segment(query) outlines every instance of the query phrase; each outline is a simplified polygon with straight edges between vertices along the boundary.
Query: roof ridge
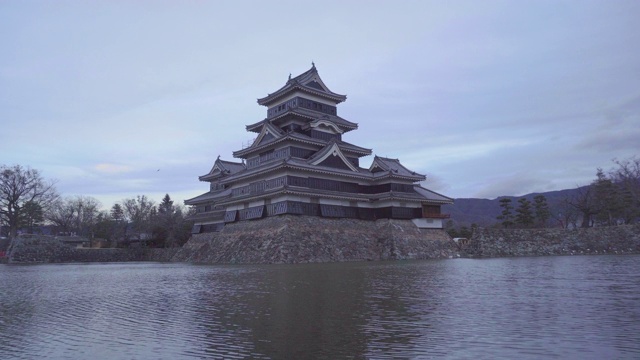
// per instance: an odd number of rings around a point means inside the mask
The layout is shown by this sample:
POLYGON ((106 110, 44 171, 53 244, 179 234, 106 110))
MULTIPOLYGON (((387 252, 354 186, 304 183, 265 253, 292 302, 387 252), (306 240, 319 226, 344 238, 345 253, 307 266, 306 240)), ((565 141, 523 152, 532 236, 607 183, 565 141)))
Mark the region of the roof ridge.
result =
POLYGON ((270 93, 265 97, 257 99, 258 104, 266 106, 290 91, 295 91, 295 89, 305 92, 309 92, 317 95, 326 97, 338 103, 342 102, 346 100, 346 95, 339 94, 331 91, 321 78, 316 68, 314 63, 312 63, 312 67, 308 70, 292 78, 290 74, 286 83, 280 88, 274 92, 270 93), (320 90, 305 84, 306 80, 315 80, 321 84, 322 90, 320 90))

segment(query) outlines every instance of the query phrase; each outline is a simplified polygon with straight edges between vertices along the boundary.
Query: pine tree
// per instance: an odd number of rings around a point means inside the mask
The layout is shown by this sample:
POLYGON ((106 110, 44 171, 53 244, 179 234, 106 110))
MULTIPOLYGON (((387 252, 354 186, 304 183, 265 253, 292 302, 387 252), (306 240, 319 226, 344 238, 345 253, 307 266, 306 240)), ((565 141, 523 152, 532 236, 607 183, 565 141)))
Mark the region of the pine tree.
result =
POLYGON ((535 217, 540 227, 546 227, 547 221, 550 219, 551 215, 547 201, 546 197, 543 195, 536 195, 534 198, 534 205, 535 217))
POLYGON ((173 202, 170 197, 169 194, 166 194, 162 201, 158 206, 158 212, 161 214, 167 214, 171 215, 174 213, 174 209, 173 202))
POLYGON ((113 221, 112 228, 111 232, 113 233, 112 240, 118 241, 119 238, 125 239, 127 236, 127 225, 125 217, 124 210, 121 204, 117 203, 112 206, 110 212, 110 216, 113 221))
POLYGON ((124 220, 124 211, 121 205, 117 203, 112 206, 110 214, 112 219, 116 221, 120 221, 124 220))
POLYGON ((502 221, 502 223, 503 227, 507 228, 513 225, 513 207, 511 204, 511 199, 509 198, 504 198, 499 201, 500 203, 500 207, 503 208, 501 215, 498 216, 497 219, 502 221))
POLYGON ((40 225, 44 220, 44 214, 42 206, 36 202, 32 201, 27 201, 24 205, 21 210, 23 214, 22 219, 21 217, 20 225, 27 228, 28 233, 33 234, 35 227, 40 225))
POLYGON ((519 205, 516 211, 515 222, 520 225, 524 227, 530 227, 533 223, 533 219, 534 219, 532 210, 531 203, 528 199, 524 198, 520 198, 518 201, 519 205))

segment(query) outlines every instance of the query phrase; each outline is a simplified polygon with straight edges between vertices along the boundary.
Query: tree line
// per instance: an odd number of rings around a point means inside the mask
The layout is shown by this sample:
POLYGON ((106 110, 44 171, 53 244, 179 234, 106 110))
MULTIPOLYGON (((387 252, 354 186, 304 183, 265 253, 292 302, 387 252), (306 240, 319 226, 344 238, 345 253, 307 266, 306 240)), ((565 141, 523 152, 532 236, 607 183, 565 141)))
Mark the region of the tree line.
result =
POLYGON ((640 218, 640 158, 634 156, 625 160, 613 160, 615 166, 608 171, 598 168, 596 172, 596 177, 590 184, 576 188, 571 195, 566 197, 550 212, 549 207, 543 195, 536 196, 533 203, 524 198, 518 199, 518 206, 514 207, 509 198, 504 198, 499 201, 503 212, 497 217, 503 227, 517 227, 524 228, 549 226, 549 219, 555 224, 565 228, 624 225, 637 222, 640 218))
MULTIPOLYGON (((504 197, 499 200, 501 212, 496 219, 500 221, 494 225, 506 228, 543 228, 549 225, 551 217, 551 211, 546 196, 539 194, 533 197, 533 201, 523 197, 517 200, 517 206, 514 206, 512 197, 504 197)), ((453 221, 449 220, 445 225, 445 229, 451 237, 462 237, 469 238, 478 227, 474 222, 470 227, 465 226, 455 227, 453 221)))
POLYGON ((38 170, 18 165, 10 166, 0 165, 0 224, 8 228, 8 236, 13 238, 22 230, 32 234, 43 225, 51 225, 58 234, 76 235, 92 239, 97 238, 105 239, 113 244, 127 244, 137 240, 160 247, 169 247, 180 246, 188 240, 193 223, 187 219, 193 211, 180 204, 175 204, 167 193, 158 205, 145 195, 139 195, 134 198, 125 199, 115 204, 108 210, 104 210, 98 200, 89 196, 74 196, 62 197, 56 191, 55 182, 44 179, 38 170))
POLYGON ((612 160, 616 166, 606 172, 599 167, 596 172, 596 178, 588 186, 580 187, 574 196, 566 199, 566 210, 573 215, 563 220, 577 226, 578 221, 581 227, 604 226, 610 226, 635 223, 640 219, 640 158, 635 156, 625 160, 612 160))
MULTIPOLYGON (((608 171, 598 168, 593 181, 587 185, 577 187, 567 195, 561 198, 553 197, 549 202, 544 195, 540 194, 530 197, 505 197, 499 198, 500 213, 496 217, 493 227, 514 228, 537 228, 554 227, 571 228, 601 226, 611 226, 636 223, 640 220, 640 157, 634 156, 624 160, 613 160, 614 166, 608 171)), ((470 237, 477 226, 476 224, 456 226, 453 220, 449 220, 445 225, 445 230, 453 237, 470 237)))

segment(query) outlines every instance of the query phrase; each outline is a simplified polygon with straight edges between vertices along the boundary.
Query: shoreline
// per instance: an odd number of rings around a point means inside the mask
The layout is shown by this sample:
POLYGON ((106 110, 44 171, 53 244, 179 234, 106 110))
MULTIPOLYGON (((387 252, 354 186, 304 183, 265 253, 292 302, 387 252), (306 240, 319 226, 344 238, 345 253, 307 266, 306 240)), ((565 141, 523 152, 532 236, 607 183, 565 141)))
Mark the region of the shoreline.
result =
POLYGON ((16 238, 4 263, 15 264, 114 262, 169 262, 203 264, 273 264, 322 263, 356 261, 379 261, 469 258, 473 259, 538 256, 614 255, 640 254, 640 224, 570 230, 562 229, 479 229, 466 244, 457 244, 443 230, 429 229, 419 229, 409 220, 389 220, 367 221, 348 219, 333 219, 299 216, 284 216, 230 224, 220 232, 194 235, 182 248, 90 249, 68 247, 55 237, 34 235, 16 238))

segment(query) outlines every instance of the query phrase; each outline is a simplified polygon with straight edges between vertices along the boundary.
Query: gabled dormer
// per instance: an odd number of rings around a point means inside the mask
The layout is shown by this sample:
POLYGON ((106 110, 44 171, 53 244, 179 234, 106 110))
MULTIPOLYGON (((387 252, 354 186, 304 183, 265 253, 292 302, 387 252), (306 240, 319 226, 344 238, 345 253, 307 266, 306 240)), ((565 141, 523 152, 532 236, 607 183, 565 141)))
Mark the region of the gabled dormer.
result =
POLYGON ((200 181, 206 181, 210 182, 235 173, 245 170, 247 168, 243 162, 240 163, 221 160, 219 155, 209 173, 198 177, 200 181))
POLYGON ((251 147, 262 145, 280 137, 283 136, 283 132, 272 124, 267 122, 263 126, 261 131, 252 144, 251 147))
POLYGON ((312 165, 331 167, 335 168, 346 169, 356 172, 358 172, 358 168, 351 163, 343 153, 335 141, 330 141, 328 144, 315 154, 311 156, 307 162, 312 165))

